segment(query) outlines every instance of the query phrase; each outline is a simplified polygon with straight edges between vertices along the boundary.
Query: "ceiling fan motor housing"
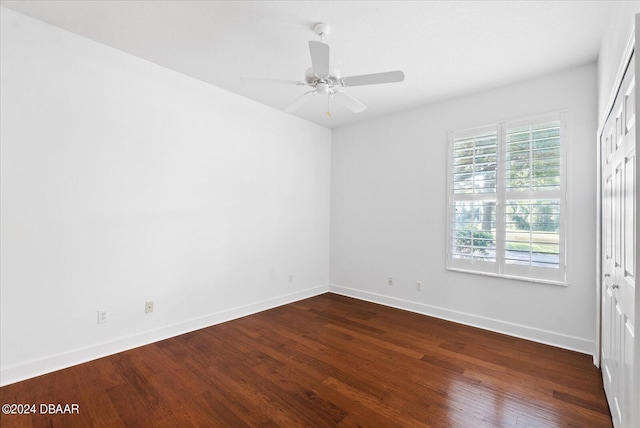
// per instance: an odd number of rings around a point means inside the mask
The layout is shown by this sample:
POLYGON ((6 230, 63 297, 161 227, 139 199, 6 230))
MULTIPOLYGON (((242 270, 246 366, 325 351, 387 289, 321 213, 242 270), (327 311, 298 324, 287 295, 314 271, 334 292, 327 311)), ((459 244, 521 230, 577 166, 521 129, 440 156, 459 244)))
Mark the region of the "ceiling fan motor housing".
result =
POLYGON ((329 72, 329 76, 319 76, 315 74, 312 67, 311 67, 306 70, 305 75, 305 82, 309 85, 314 86, 321 83, 325 83, 331 87, 340 84, 340 73, 338 69, 334 67, 330 67, 329 72))

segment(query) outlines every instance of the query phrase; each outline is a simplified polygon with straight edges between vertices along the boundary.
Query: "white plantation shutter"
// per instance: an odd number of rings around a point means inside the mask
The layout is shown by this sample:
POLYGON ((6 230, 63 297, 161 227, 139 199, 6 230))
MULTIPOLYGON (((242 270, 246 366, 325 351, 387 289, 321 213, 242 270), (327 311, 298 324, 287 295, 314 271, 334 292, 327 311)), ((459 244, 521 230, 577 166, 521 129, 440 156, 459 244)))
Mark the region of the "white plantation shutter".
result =
POLYGON ((451 198, 453 221, 451 226, 452 235, 450 258, 455 267, 468 268, 473 265, 475 269, 487 272, 497 272, 495 265, 496 243, 495 229, 496 215, 498 163, 498 149, 499 129, 494 126, 456 133, 453 140, 452 155, 453 169, 451 187, 452 193, 451 198))
POLYGON ((477 135, 457 138, 454 142, 454 176, 453 180, 454 186, 453 190, 455 195, 468 194, 473 194, 496 193, 497 159, 497 140, 498 138, 496 129, 489 129, 477 135))
POLYGON ((565 193, 565 149, 563 141, 566 137, 564 115, 556 114, 550 116, 498 124, 491 126, 451 133, 450 140, 447 268, 451 269, 554 283, 565 283, 565 241, 564 220, 566 216, 565 193))

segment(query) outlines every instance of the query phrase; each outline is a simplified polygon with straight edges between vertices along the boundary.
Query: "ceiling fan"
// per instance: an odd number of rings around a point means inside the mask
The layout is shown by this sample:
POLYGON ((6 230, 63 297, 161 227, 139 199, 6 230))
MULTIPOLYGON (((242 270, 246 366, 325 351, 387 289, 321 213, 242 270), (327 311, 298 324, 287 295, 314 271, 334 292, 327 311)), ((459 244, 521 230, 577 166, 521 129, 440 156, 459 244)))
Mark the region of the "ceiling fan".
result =
POLYGON ((345 87, 402 82, 405 76, 401 70, 345 77, 341 77, 339 70, 330 66, 330 47, 323 42, 324 38, 330 31, 331 27, 325 23, 319 23, 314 26, 314 32, 321 37, 321 41, 309 41, 309 46, 312 66, 306 70, 304 81, 299 81, 268 79, 252 79, 256 81, 271 83, 294 84, 314 88, 303 94, 283 110, 290 113, 297 110, 305 104, 316 95, 327 95, 327 117, 330 117, 329 101, 334 99, 355 113, 363 112, 367 107, 350 95, 340 89, 345 87))

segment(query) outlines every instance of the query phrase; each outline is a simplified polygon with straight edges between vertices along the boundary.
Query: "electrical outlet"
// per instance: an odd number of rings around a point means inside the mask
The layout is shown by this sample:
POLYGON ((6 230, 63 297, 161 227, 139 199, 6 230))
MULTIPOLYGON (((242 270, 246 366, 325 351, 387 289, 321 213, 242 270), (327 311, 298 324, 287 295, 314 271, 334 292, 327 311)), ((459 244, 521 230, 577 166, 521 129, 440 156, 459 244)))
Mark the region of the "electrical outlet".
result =
POLYGON ((108 320, 107 315, 107 311, 101 310, 100 309, 97 313, 97 323, 106 323, 108 320))
POLYGON ((420 281, 416 281, 416 290, 418 291, 422 291, 422 282, 420 281))
POLYGON ((145 302, 145 313, 148 314, 153 312, 154 308, 154 306, 153 301, 147 301, 149 302, 145 302))
POLYGON ((394 284, 394 282, 393 277, 388 277, 388 282, 387 282, 389 286, 393 286, 394 284))

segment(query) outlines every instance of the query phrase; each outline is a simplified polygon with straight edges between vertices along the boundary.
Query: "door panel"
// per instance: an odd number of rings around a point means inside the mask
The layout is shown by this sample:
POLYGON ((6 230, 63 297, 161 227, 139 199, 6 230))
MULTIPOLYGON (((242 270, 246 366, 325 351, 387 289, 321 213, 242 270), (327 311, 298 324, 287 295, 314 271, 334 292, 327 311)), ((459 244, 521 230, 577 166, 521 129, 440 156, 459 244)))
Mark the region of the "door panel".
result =
POLYGON ((632 153, 625 158, 625 164, 624 168, 625 172, 624 187, 625 192, 624 199, 624 225, 623 229, 625 233, 623 237, 624 241, 624 272, 625 278, 629 278, 633 280, 635 268, 634 264, 635 256, 635 246, 634 244, 635 228, 635 155, 636 154, 632 153))

